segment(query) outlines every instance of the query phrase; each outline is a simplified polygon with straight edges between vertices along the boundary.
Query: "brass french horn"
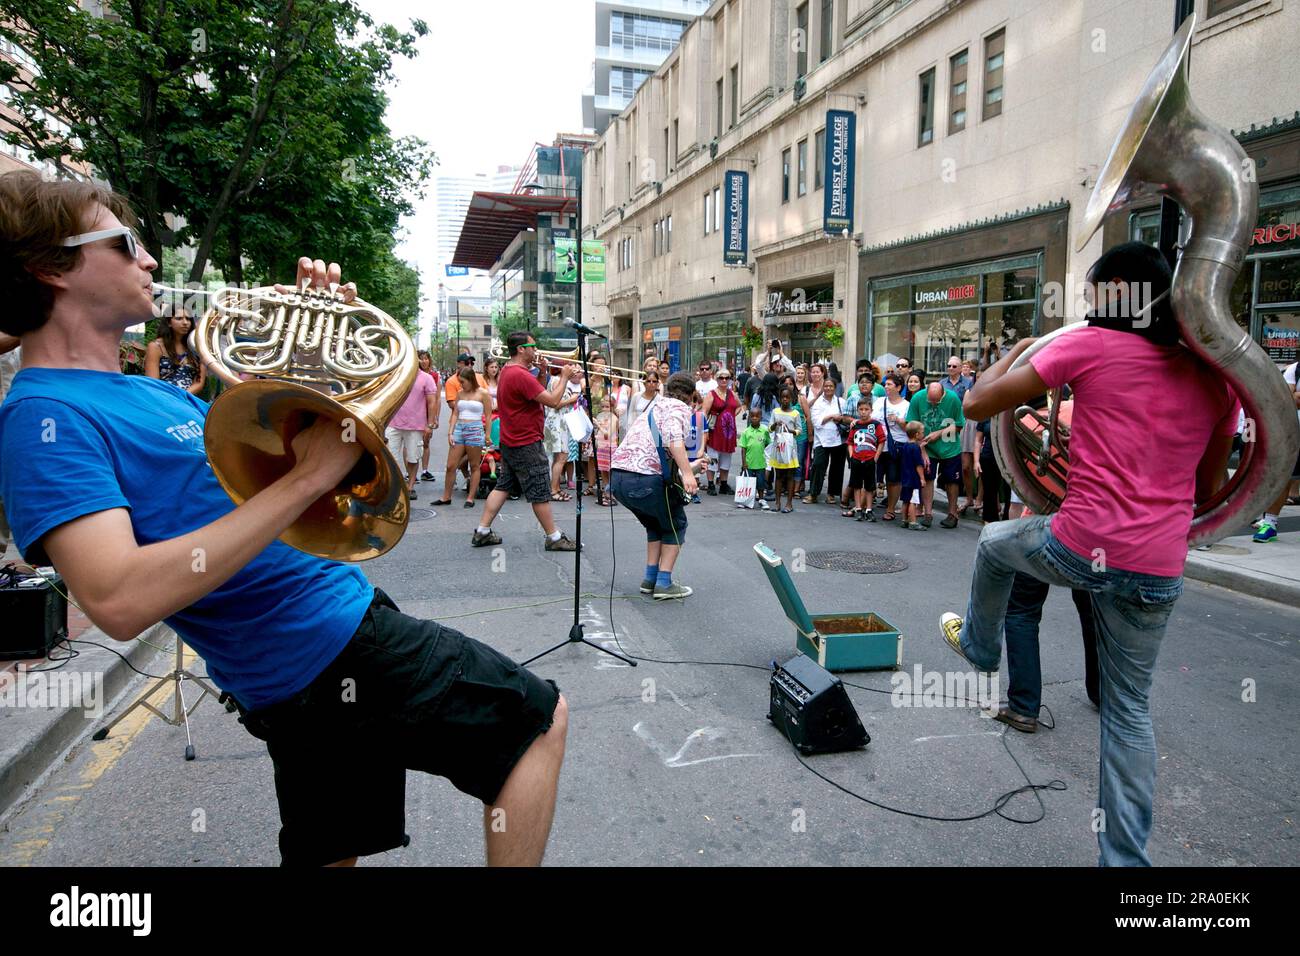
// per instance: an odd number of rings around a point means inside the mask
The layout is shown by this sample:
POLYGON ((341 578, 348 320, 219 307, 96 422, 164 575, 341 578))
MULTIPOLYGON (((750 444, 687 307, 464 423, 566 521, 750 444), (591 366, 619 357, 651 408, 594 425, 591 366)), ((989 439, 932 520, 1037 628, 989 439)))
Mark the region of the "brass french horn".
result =
POLYGON ((287 473, 295 464, 291 440, 317 417, 337 422, 344 439, 360 442, 365 452, 354 469, 335 489, 318 499, 279 537, 286 544, 322 558, 353 562, 371 559, 389 551, 402 538, 409 520, 409 506, 402 469, 386 448, 384 428, 404 401, 419 374, 415 348, 405 330, 385 312, 357 298, 348 304, 335 288, 317 289, 306 285, 284 294, 271 287, 219 290, 195 327, 192 338, 203 363, 231 387, 215 400, 207 416, 204 439, 209 461, 220 484, 237 504, 241 504, 287 473))
MULTIPOLYGON (((1258 189, 1245 152, 1229 131, 1207 119, 1191 101, 1187 73, 1188 54, 1196 17, 1187 17, 1146 81, 1110 153, 1086 207, 1076 248, 1081 252, 1110 212, 1132 202, 1165 195, 1178 203, 1192 227, 1175 268, 1170 298, 1185 346, 1220 371, 1240 399, 1253 429, 1253 440, 1246 443, 1238 470, 1212 499, 1197 504, 1189 535, 1189 546, 1213 542, 1233 532, 1264 509, 1280 493, 1300 449, 1300 433, 1290 392, 1267 354, 1236 324, 1229 306, 1229 293, 1244 261, 1258 209, 1258 189)), ((1051 513, 1064 497, 1056 478, 1068 462, 1068 431, 1058 426, 1059 390, 1054 390, 1046 417, 1023 407, 1001 413, 993 422, 992 438, 999 467, 1026 504, 1038 513, 1051 513)), ((1012 368, 1020 367, 1049 342, 1081 326, 1071 324, 1038 340, 1018 357, 1012 368)))

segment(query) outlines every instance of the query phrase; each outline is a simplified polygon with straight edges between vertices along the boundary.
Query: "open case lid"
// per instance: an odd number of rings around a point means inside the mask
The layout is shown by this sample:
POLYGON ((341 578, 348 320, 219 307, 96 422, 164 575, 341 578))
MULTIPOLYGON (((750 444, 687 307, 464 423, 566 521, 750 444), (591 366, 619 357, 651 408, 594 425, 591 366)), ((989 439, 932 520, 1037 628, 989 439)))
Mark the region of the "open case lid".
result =
POLYGON ((759 542, 753 548, 786 615, 802 635, 811 636, 815 631, 811 618, 781 558, 763 543, 759 542))

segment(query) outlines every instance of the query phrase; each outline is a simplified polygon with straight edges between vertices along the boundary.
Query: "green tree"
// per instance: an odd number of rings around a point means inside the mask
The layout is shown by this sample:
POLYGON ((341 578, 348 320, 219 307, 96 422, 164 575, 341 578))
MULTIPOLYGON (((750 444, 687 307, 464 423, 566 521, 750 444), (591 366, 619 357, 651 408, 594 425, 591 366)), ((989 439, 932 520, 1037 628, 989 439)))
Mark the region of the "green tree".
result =
POLYGON ((0 61, 0 81, 9 84, 18 135, 40 160, 87 162, 140 213, 142 234, 152 251, 191 241, 197 249, 190 280, 202 278, 209 260, 219 262, 231 282, 241 282, 245 258, 263 279, 292 275, 292 258, 300 250, 343 261, 359 287, 384 281, 377 273, 392 269, 392 238, 412 184, 418 184, 437 160, 416 140, 394 140, 382 122, 393 57, 414 55, 415 39, 428 31, 422 21, 413 21, 409 33, 376 24, 350 0, 161 0, 106 0, 101 18, 63 0, 6 0, 0 34, 23 45, 40 68, 31 75, 0 61), (181 229, 168 229, 168 216, 180 217, 181 229), (57 127, 50 117, 61 117, 69 128, 57 127))

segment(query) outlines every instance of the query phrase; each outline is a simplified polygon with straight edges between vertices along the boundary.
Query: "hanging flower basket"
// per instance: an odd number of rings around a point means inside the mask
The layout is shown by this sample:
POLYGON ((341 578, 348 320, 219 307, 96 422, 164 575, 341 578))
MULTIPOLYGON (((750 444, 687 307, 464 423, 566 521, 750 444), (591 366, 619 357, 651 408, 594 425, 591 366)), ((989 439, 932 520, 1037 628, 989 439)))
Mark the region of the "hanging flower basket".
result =
POLYGON ((750 325, 745 328, 741 338, 742 343, 747 350, 752 352, 759 349, 763 346, 764 338, 762 330, 756 326, 750 325))
POLYGON ((840 322, 833 320, 829 320, 816 326, 814 332, 834 348, 841 346, 845 338, 844 328, 840 322))

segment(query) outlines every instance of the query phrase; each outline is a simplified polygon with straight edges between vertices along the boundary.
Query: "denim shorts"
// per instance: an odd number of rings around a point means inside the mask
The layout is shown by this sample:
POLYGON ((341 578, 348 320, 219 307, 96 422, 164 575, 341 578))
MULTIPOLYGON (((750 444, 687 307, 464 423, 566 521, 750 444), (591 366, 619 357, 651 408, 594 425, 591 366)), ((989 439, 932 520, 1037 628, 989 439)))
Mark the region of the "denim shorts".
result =
POLYGON ((664 481, 660 475, 648 475, 617 469, 611 472, 610 488, 616 500, 630 511, 644 527, 649 542, 661 541, 670 545, 683 545, 687 521, 684 507, 679 498, 666 490, 664 481))
POLYGON ((404 616, 385 593, 377 588, 370 608, 345 649, 305 690, 283 702, 250 712, 241 707, 241 721, 250 733, 266 742, 272 762, 282 825, 279 840, 283 865, 315 866, 404 846, 406 770, 418 770, 447 778, 456 788, 486 803, 494 802, 514 766, 535 740, 552 726, 559 689, 493 649, 437 622, 404 616))
POLYGON ((464 445, 470 447, 484 447, 484 429, 481 421, 476 422, 458 422, 453 429, 452 440, 453 445, 464 445))

